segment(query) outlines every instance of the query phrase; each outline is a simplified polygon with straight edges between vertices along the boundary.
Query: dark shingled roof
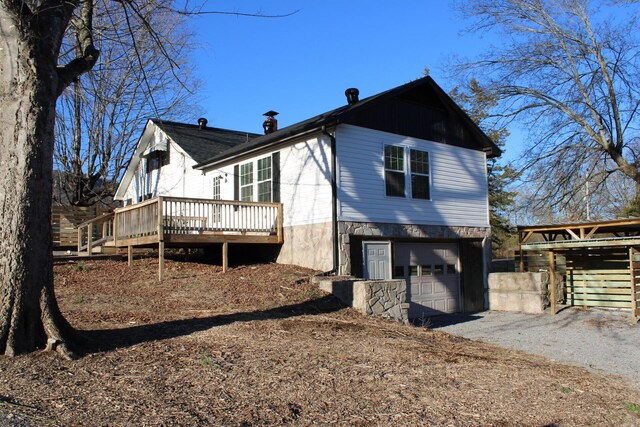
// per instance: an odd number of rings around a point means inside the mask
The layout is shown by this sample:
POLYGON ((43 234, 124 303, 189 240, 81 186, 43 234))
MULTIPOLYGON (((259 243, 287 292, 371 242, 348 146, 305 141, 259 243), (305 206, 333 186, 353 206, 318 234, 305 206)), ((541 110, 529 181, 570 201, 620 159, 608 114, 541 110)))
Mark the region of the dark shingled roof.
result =
POLYGON ((348 104, 266 135, 261 135, 242 144, 198 162, 194 168, 200 168, 215 164, 230 158, 254 151, 266 147, 295 136, 319 129, 323 126, 332 126, 347 121, 349 117, 357 112, 370 107, 390 98, 409 91, 417 87, 426 85, 432 88, 441 101, 454 111, 457 116, 469 127, 479 142, 488 150, 490 157, 499 156, 502 151, 479 128, 468 116, 437 84, 429 75, 403 85, 369 97, 350 105, 348 104))
POLYGON ((159 127, 164 132, 190 156, 198 163, 219 155, 239 145, 252 140, 259 136, 258 134, 230 130, 208 127, 201 129, 196 125, 167 121, 156 119, 152 119, 153 123, 159 127))

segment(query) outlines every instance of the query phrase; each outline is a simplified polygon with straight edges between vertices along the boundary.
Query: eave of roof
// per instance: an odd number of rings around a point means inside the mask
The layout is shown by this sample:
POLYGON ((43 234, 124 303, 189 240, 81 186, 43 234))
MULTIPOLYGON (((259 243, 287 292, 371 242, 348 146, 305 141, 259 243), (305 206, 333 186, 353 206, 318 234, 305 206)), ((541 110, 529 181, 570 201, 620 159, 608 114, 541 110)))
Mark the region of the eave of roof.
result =
POLYGON ((260 136, 248 142, 239 145, 199 163, 194 166, 195 169, 202 169, 215 166, 224 162, 228 162, 245 155, 261 150, 302 135, 320 130, 324 127, 330 127, 341 123, 351 115, 361 110, 381 102, 390 97, 399 95, 421 85, 429 85, 434 88, 441 101, 452 108, 453 112, 459 116, 472 131, 474 135, 483 145, 489 157, 498 157, 502 152, 496 145, 476 124, 437 84, 429 75, 403 85, 366 98, 352 105, 345 105, 279 130, 270 134, 260 136))

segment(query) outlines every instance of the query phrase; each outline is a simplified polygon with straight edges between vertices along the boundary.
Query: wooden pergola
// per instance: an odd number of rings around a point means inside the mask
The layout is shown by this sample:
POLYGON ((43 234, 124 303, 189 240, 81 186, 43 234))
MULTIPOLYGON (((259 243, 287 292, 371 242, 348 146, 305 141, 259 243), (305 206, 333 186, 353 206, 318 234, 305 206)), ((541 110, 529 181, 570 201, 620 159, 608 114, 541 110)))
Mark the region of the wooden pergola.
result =
POLYGON ((631 218, 593 222, 555 224, 530 226, 518 226, 518 232, 520 249, 518 263, 519 271, 537 271, 544 270, 549 272, 551 283, 551 306, 552 316, 556 311, 556 272, 560 272, 564 277, 563 298, 567 304, 588 307, 605 307, 629 309, 635 322, 640 315, 640 292, 638 284, 640 280, 640 218, 631 218))

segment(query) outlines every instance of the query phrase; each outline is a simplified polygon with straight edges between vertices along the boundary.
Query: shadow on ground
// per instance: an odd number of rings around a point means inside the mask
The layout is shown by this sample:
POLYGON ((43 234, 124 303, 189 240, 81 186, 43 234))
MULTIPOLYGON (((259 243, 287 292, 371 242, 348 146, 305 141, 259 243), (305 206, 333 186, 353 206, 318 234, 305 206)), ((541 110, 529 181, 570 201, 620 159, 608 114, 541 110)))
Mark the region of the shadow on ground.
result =
POLYGON ((424 327, 431 329, 436 329, 448 326, 470 322, 481 319, 483 317, 479 315, 467 314, 445 314, 447 315, 442 315, 431 317, 425 322, 424 327))
POLYGON ((86 330, 81 332, 88 342, 84 349, 84 355, 94 353, 109 351, 133 346, 142 343, 168 339, 189 335, 193 333, 237 322, 247 322, 265 320, 284 319, 299 316, 325 314, 337 311, 345 307, 337 298, 330 295, 324 297, 300 303, 263 310, 227 314, 201 318, 184 319, 117 329, 95 330, 86 330))

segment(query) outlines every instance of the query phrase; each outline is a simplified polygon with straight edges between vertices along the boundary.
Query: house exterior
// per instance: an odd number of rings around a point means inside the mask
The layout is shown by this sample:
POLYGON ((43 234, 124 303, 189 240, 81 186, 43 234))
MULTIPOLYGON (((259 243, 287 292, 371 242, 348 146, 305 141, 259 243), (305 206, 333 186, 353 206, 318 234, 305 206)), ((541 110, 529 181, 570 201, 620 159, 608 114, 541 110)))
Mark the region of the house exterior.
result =
POLYGON ((265 135, 259 135, 213 128, 152 120, 148 122, 115 197, 129 204, 157 196, 166 196, 282 203, 284 240, 278 249, 277 262, 299 265, 336 274, 370 278, 405 278, 411 295, 410 315, 480 310, 484 307, 490 236, 486 159, 501 154, 496 146, 429 76, 362 100, 357 99, 357 90, 347 90, 347 105, 279 130, 272 111, 265 123, 265 135))

